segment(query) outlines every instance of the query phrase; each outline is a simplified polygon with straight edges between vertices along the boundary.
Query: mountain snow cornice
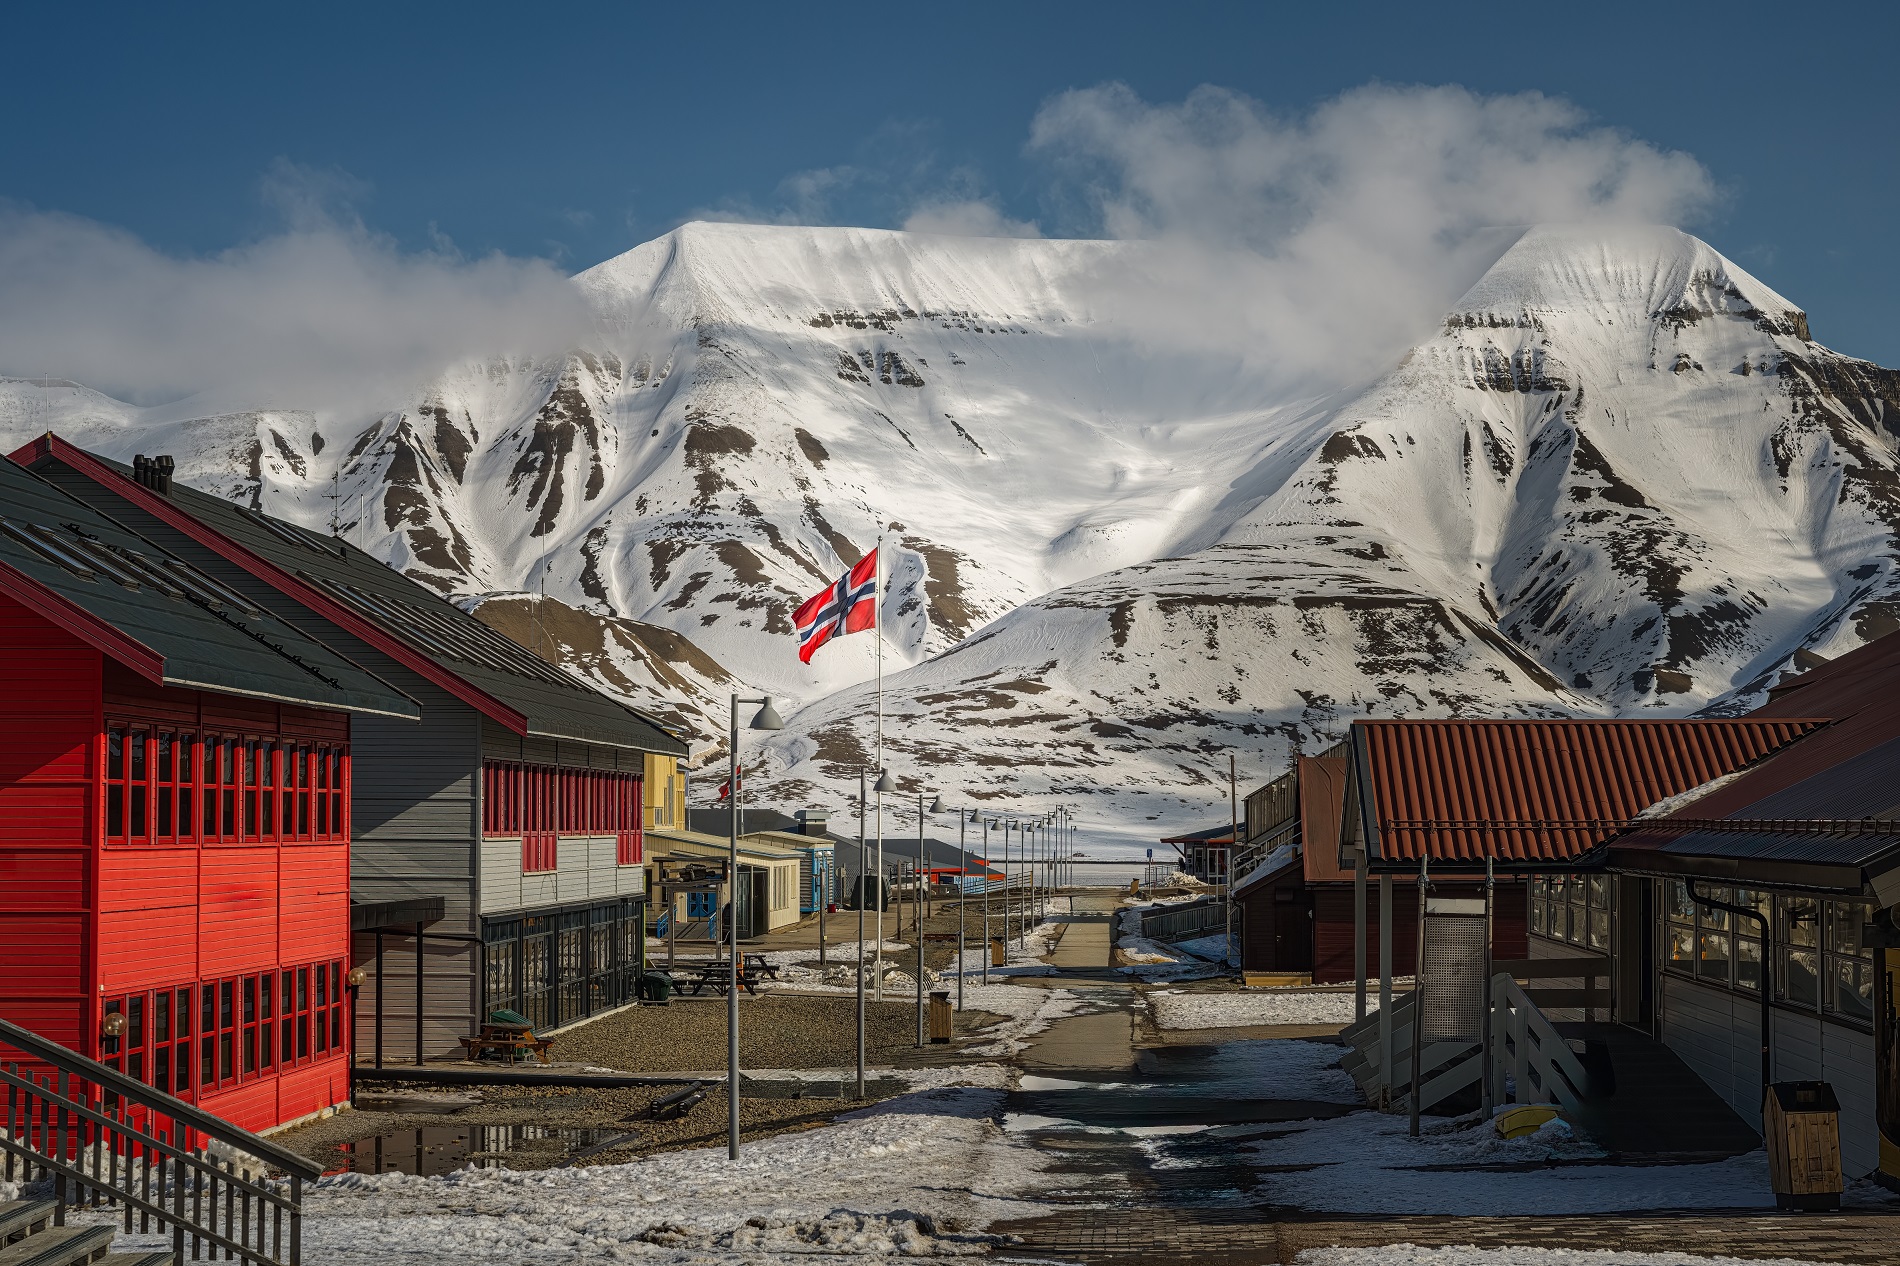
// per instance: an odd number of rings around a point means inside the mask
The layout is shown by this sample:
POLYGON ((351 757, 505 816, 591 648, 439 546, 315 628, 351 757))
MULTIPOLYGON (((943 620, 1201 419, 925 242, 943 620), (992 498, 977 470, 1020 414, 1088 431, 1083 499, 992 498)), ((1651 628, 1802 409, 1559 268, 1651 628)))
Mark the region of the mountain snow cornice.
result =
POLYGON ((554 358, 469 362, 379 418, 344 425, 282 410, 205 417, 135 409, 82 389, 6 383, 13 443, 48 425, 115 455, 171 450, 187 479, 318 527, 339 511, 344 532, 557 659, 710 739, 721 727, 727 689, 767 690, 799 707, 762 766, 765 799, 842 805, 872 747, 872 638, 846 638, 800 666, 789 612, 883 537, 888 545, 885 756, 901 785, 1002 807, 1078 801, 1086 819, 1136 838, 1222 812, 1227 749, 1252 780, 1363 715, 1672 714, 1747 706, 1804 646, 1831 655, 1896 626, 1900 374, 1819 347, 1798 308, 1697 240, 1670 229, 1532 228, 1400 362, 1362 392, 1291 400, 1252 356, 1170 340, 1138 343, 1097 313, 1098 279, 1140 245, 931 237, 886 231, 691 224, 579 275, 601 321, 598 345, 554 358))

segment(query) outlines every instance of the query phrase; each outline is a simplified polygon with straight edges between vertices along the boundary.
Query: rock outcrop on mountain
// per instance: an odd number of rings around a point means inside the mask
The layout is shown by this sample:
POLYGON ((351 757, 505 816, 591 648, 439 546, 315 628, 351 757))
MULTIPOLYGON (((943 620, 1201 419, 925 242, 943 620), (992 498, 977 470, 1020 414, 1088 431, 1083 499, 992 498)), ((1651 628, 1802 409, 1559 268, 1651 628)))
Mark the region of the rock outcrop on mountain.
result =
POLYGON ((133 409, 71 385, 0 384, 0 413, 15 443, 48 425, 112 453, 173 451, 183 479, 352 538, 593 680, 717 742, 729 689, 767 690, 793 706, 764 766, 772 799, 840 802, 873 749, 874 638, 847 638, 800 666, 789 619, 797 605, 883 538, 886 549, 885 758, 903 785, 997 806, 1076 802, 1087 819, 1135 837, 1219 811, 1228 750, 1257 778, 1364 714, 1597 715, 1739 709, 1763 693, 1799 648, 1832 655, 1899 623, 1900 375, 1814 344, 1803 312, 1701 242, 1670 229, 1532 228, 1383 377, 1327 398, 1289 399, 1268 358, 1169 338, 1143 344, 1095 309, 1098 279, 1146 249, 1138 244, 961 239, 879 231, 692 224, 577 276, 600 320, 598 344, 558 358, 470 361, 379 418, 348 424, 283 410, 199 418, 133 409))

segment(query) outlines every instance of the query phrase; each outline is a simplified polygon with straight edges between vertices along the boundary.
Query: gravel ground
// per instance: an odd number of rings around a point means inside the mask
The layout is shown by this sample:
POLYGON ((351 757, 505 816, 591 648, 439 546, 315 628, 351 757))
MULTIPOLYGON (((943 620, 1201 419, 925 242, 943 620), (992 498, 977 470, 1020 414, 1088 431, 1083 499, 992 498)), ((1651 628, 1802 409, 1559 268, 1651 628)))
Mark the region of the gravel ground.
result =
MULTIPOLYGON (((551 1058, 638 1074, 723 1069, 727 1059, 726 1000, 681 999, 664 1008, 642 1007, 607 1017, 555 1037, 551 1058)), ((740 1002, 741 1063, 743 1067, 774 1069, 836 1068, 855 1062, 855 997, 803 997, 767 992, 759 996, 742 995, 740 1002)), ((875 1064, 912 1063, 918 1060, 913 1002, 866 1002, 867 1062, 875 1064)), ((958 1017, 957 1037, 975 1036, 978 1028, 996 1023, 1003 1017, 967 1011, 958 1017)), ((940 1047, 929 1053, 928 1063, 949 1054, 940 1047)))

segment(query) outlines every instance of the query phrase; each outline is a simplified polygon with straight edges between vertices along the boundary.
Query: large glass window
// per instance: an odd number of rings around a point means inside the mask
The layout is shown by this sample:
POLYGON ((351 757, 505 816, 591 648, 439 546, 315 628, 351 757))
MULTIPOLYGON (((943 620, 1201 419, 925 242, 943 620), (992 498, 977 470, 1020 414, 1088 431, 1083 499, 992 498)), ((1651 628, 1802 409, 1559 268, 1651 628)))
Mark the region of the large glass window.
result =
POLYGON ((485 1009, 508 1008, 525 1016, 538 1028, 555 1028, 634 1000, 644 945, 644 905, 639 900, 618 899, 523 916, 484 921, 483 934, 487 960, 485 1009))
POLYGON ((1764 947, 1758 920, 1696 905, 1682 881, 1665 882, 1664 925, 1666 967, 1716 985, 1753 993, 1763 987, 1765 964, 1772 964, 1774 1000, 1790 1006, 1825 1012, 1860 1025, 1873 1024, 1874 959, 1862 936, 1869 909, 1864 903, 1827 901, 1815 897, 1713 885, 1701 887, 1706 897, 1762 913, 1771 922, 1772 946, 1764 947))

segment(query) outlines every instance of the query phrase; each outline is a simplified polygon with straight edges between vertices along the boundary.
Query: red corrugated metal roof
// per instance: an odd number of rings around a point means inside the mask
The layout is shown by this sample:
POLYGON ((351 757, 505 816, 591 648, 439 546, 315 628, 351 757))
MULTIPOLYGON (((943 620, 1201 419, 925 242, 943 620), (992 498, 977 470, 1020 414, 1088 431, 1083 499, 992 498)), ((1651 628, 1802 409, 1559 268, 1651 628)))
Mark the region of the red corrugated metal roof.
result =
POLYGON ((1645 807, 1748 765, 1826 724, 1821 719, 1734 719, 1357 721, 1353 727, 1361 797, 1370 789, 1377 835, 1374 860, 1411 865, 1428 855, 1433 862, 1554 861, 1575 857, 1607 839, 1645 807))

